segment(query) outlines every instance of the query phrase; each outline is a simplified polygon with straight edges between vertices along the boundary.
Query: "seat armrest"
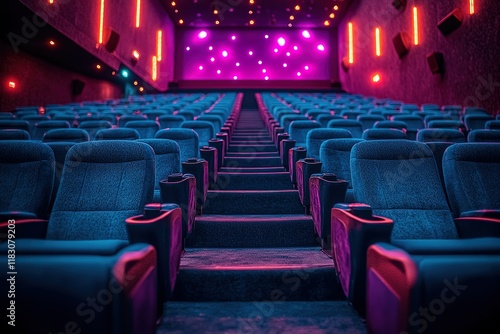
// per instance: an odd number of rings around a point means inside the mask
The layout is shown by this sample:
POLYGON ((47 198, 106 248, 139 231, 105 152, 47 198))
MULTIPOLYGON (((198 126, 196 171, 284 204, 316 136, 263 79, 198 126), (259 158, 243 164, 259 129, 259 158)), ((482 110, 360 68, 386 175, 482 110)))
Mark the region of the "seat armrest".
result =
POLYGON ((455 219, 455 224, 460 238, 470 238, 493 237, 500 237, 500 218, 471 217, 463 217, 455 219))
POLYGON ((157 253, 158 265, 158 287, 162 296, 166 299, 170 298, 174 288, 179 267, 182 250, 182 216, 180 208, 175 204, 163 204, 156 203, 146 205, 145 210, 143 215, 131 217, 126 220, 126 225, 130 243, 132 244, 141 243, 147 243, 155 247, 157 253))
POLYGON ((187 174, 191 174, 195 176, 196 181, 197 213, 201 215, 201 209, 206 199, 209 182, 208 167, 208 162, 203 159, 192 158, 182 163, 182 169, 183 173, 187 174))
POLYGON ((29 219, 19 220, 11 219, 0 223, 0 241, 3 241, 9 238, 9 234, 14 234, 16 239, 23 238, 44 239, 47 231, 48 221, 40 219, 29 219))
POLYGON ((4 212, 0 212, 0 222, 5 222, 9 220, 19 220, 36 219, 38 218, 36 214, 30 212, 20 211, 6 211, 4 212))
POLYGON ((285 169, 285 170, 289 171, 289 157, 288 159, 290 149, 294 147, 296 142, 295 140, 291 139, 284 139, 280 141, 279 151, 281 159, 282 165, 285 169))
POLYGON ((309 192, 311 213, 316 232, 320 238, 322 249, 331 249, 331 243, 329 242, 331 234, 331 208, 337 203, 343 202, 347 191, 348 183, 344 180, 340 180, 336 178, 335 174, 327 173, 321 174, 312 174, 309 180, 309 192))
POLYGON ((386 218, 373 215, 369 205, 357 203, 350 204, 337 204, 331 211, 331 241, 332 255, 343 290, 347 297, 352 303, 355 309, 363 316, 365 312, 366 280, 366 257, 368 248, 373 244, 380 242, 390 242, 393 225, 393 220, 386 218))
POLYGON ((296 178, 296 163, 301 159, 305 159, 307 155, 307 152, 305 148, 301 146, 297 146, 299 147, 294 147, 289 150, 288 157, 288 169, 290 173, 290 178, 293 186, 296 187, 297 183, 296 178))
POLYGON ((461 213, 461 218, 468 217, 478 217, 496 219, 500 219, 500 210, 475 210, 473 211, 469 211, 461 213))
POLYGON ((203 146, 200 150, 200 157, 208 162, 208 173, 209 185, 209 189, 213 189, 213 188, 217 181, 218 161, 218 152, 216 148, 209 146, 203 146))
POLYGON ((310 205, 310 201, 309 180, 313 174, 317 174, 321 172, 322 163, 314 158, 304 158, 306 159, 301 159, 296 162, 295 172, 296 176, 296 180, 297 188, 299 193, 299 197, 303 206, 306 207, 306 213, 310 205))
POLYGON ((417 265, 412 259, 410 255, 403 250, 390 244, 382 243, 378 243, 369 247, 367 253, 367 288, 366 303, 367 321, 368 331, 374 333, 385 333, 389 332, 398 333, 402 333, 406 331, 408 326, 409 308, 411 292, 417 281, 418 275, 418 270, 417 265), (381 301, 383 301, 385 308, 380 308, 381 301))

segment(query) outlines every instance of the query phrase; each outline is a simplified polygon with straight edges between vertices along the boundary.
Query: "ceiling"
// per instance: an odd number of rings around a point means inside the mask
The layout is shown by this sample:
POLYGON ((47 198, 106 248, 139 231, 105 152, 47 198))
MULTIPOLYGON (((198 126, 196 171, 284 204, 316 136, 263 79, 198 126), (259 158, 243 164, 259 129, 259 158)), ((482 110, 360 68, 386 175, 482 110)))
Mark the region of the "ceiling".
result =
POLYGON ((353 0, 160 0, 166 8, 169 15, 176 26, 195 27, 237 27, 284 28, 288 27, 301 28, 320 28, 337 27, 342 17, 353 0))

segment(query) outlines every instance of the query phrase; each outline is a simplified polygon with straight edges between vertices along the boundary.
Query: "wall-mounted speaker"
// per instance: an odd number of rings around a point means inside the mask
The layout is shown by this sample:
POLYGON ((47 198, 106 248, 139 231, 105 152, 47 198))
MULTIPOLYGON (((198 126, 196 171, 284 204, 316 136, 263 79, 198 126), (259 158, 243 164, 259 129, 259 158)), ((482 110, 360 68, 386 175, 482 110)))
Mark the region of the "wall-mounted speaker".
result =
POLYGON ((348 60, 345 56, 344 59, 343 57, 340 63, 342 69, 346 74, 349 70, 350 64, 349 65, 348 60))
POLYGON ((430 69, 432 73, 440 74, 444 74, 444 57, 443 53, 439 52, 432 52, 427 55, 427 61, 430 69))
POLYGON ((107 51, 111 53, 115 51, 117 47, 119 42, 120 36, 117 32, 110 28, 107 28, 107 32, 106 34, 107 38, 105 43, 104 45, 107 51))
POLYGON ((73 96, 77 96, 81 95, 85 86, 85 82, 82 81, 78 79, 74 79, 71 83, 72 94, 73 96))
POLYGON ((400 32, 394 37, 392 41, 395 49, 399 57, 400 58, 401 58, 409 52, 411 43, 411 38, 408 34, 404 32, 400 32))
POLYGON ((392 3, 392 5, 396 10, 401 11, 406 7, 406 0, 393 0, 392 3))
POLYGON ((455 9, 440 21, 439 20, 438 26, 439 30, 445 35, 449 34, 461 26, 462 22, 464 18, 463 12, 459 8, 455 8, 455 9))

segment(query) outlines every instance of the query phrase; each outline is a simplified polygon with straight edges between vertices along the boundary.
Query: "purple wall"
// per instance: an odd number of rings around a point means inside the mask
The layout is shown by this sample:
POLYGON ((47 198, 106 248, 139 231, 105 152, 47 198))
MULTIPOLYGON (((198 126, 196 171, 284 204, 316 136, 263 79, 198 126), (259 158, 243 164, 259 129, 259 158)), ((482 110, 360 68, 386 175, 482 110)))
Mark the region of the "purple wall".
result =
POLYGON ((121 96, 121 91, 120 87, 107 81, 90 78, 64 69, 28 54, 23 52, 15 53, 10 46, 0 42, 0 54, 2 54, 2 60, 0 63, 0 111, 12 111, 16 106, 58 104, 94 100, 99 100, 113 98, 117 98, 121 96), (71 82, 76 79, 83 81, 85 84, 82 94, 73 99, 71 87, 71 82), (17 85, 13 89, 8 86, 9 81, 13 81, 17 85))
POLYGON ((475 15, 469 15, 469 0, 418 1, 409 0, 406 9, 400 13, 391 6, 391 1, 355 1, 339 28, 339 60, 347 55, 347 22, 353 22, 355 43, 354 56, 354 63, 347 74, 340 69, 340 78, 344 89, 349 92, 381 97, 388 97, 410 103, 421 103, 457 104, 484 107, 492 113, 500 112, 500 1, 476 1, 475 15), (392 43, 392 38, 399 32, 407 32, 411 37, 413 33, 412 18, 412 6, 417 6, 419 13, 420 45, 413 45, 407 55, 399 60, 392 43), (464 12, 464 21, 460 27, 446 37, 438 30, 437 23, 457 6, 464 12), (426 55, 433 51, 443 52, 445 61, 445 75, 432 74, 427 64, 426 55), (375 57, 374 44, 374 27, 381 27, 382 57, 375 57), (380 73, 381 79, 376 85, 371 80, 374 73, 380 73))
POLYGON ((117 69, 120 63, 124 64, 154 88, 161 90, 167 90, 168 82, 173 80, 174 60, 174 27, 165 10, 159 1, 141 1, 141 23, 139 28, 135 28, 136 0, 105 0, 104 28, 111 28, 119 34, 120 38, 117 49, 111 54, 98 44, 100 3, 98 0, 84 1, 56 0, 53 5, 49 5, 48 1, 32 0, 21 0, 26 6, 39 15, 47 18, 47 22, 59 31, 70 38, 90 53, 96 56, 112 68, 117 69), (156 33, 160 28, 163 32, 163 45, 162 60, 159 64, 157 81, 152 81, 152 58, 156 53, 156 33), (141 55, 136 65, 132 66, 132 50, 137 50, 141 55))
POLYGON ((284 81, 324 81, 329 83, 331 78, 330 62, 331 54, 336 54, 336 49, 331 50, 332 30, 322 29, 309 29, 310 38, 304 38, 300 29, 237 29, 233 30, 225 29, 191 29, 187 28, 178 30, 176 34, 176 72, 175 77, 177 81, 190 81, 199 83, 216 80, 219 87, 221 82, 225 82, 226 86, 235 85, 232 81, 237 77, 236 84, 240 87, 240 82, 255 83, 268 81, 271 86, 274 80, 282 85, 284 81), (201 31, 206 31, 207 35, 204 39, 198 36, 201 31), (284 46, 278 43, 279 38, 283 38, 284 46), (318 48, 319 44, 324 47, 321 52, 318 48), (222 55, 225 50, 228 56, 222 55))

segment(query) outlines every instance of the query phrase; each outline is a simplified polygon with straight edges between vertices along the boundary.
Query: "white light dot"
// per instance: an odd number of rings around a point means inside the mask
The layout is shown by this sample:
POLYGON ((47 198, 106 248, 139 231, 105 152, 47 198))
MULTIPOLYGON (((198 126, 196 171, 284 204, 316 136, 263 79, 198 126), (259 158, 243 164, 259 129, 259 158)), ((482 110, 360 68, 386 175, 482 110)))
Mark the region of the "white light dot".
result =
POLYGON ((235 80, 239 79, 238 78, 236 75, 232 78, 235 80))
POLYGON ((274 52, 277 53, 278 51, 277 47, 276 49, 275 47, 274 52))
POLYGON ((250 56, 253 55, 253 51, 249 51, 248 53, 250 56))
POLYGON ((324 51, 325 49, 324 45, 320 44, 317 46, 317 49, 320 51, 324 51))
POLYGON ((283 37, 279 37, 278 40, 278 45, 283 46, 284 46, 286 42, 284 38, 283 37))
POLYGON ((268 39, 269 37, 270 36, 266 34, 264 37, 266 38, 264 39, 268 39))
POLYGON ((211 60, 209 61, 214 62, 215 60, 215 58, 213 57, 209 59, 211 60))
POLYGON ((186 51, 190 51, 190 47, 188 47, 190 46, 186 47, 186 51))
POLYGON ((239 67, 240 65, 239 61, 238 63, 237 61, 236 66, 239 67))
POLYGON ((269 77, 267 76, 266 75, 264 79, 266 80, 269 80, 269 77))
POLYGON ((225 49, 223 52, 222 50, 222 55, 223 57, 227 57, 228 55, 228 53, 225 49))
POLYGON ((261 65, 262 63, 261 59, 260 61, 259 59, 258 64, 261 65))
POLYGON ((207 33, 206 31, 201 31, 198 35, 199 38, 202 39, 206 38, 208 34, 207 33))
POLYGON ((287 67, 287 63, 283 63, 283 67, 287 68, 285 67, 287 67))
POLYGON ((308 39, 309 38, 311 37, 310 33, 306 30, 305 29, 302 33, 302 35, 303 37, 308 39))
POLYGON ((220 74, 221 72, 221 70, 217 70, 217 74, 220 74))
POLYGON ((264 69, 263 68, 262 73, 266 73, 267 71, 268 70, 264 69))
POLYGON ((209 46, 209 50, 212 51, 213 49, 213 47, 211 46, 209 46))
POLYGON ((203 66, 200 65, 199 68, 199 70, 203 70, 203 66))
POLYGON ((291 55, 289 51, 288 53, 287 51, 286 56, 290 56, 291 55))
POLYGON ((298 46, 294 46, 293 48, 296 52, 298 50, 298 46))
POLYGON ((231 38, 234 42, 235 38, 236 40, 236 36, 233 35, 231 38))
POLYGON ((305 70, 309 70, 309 66, 306 65, 304 68, 305 70))
POLYGON ((297 72, 297 76, 301 77, 299 76, 301 76, 301 72, 297 72))

